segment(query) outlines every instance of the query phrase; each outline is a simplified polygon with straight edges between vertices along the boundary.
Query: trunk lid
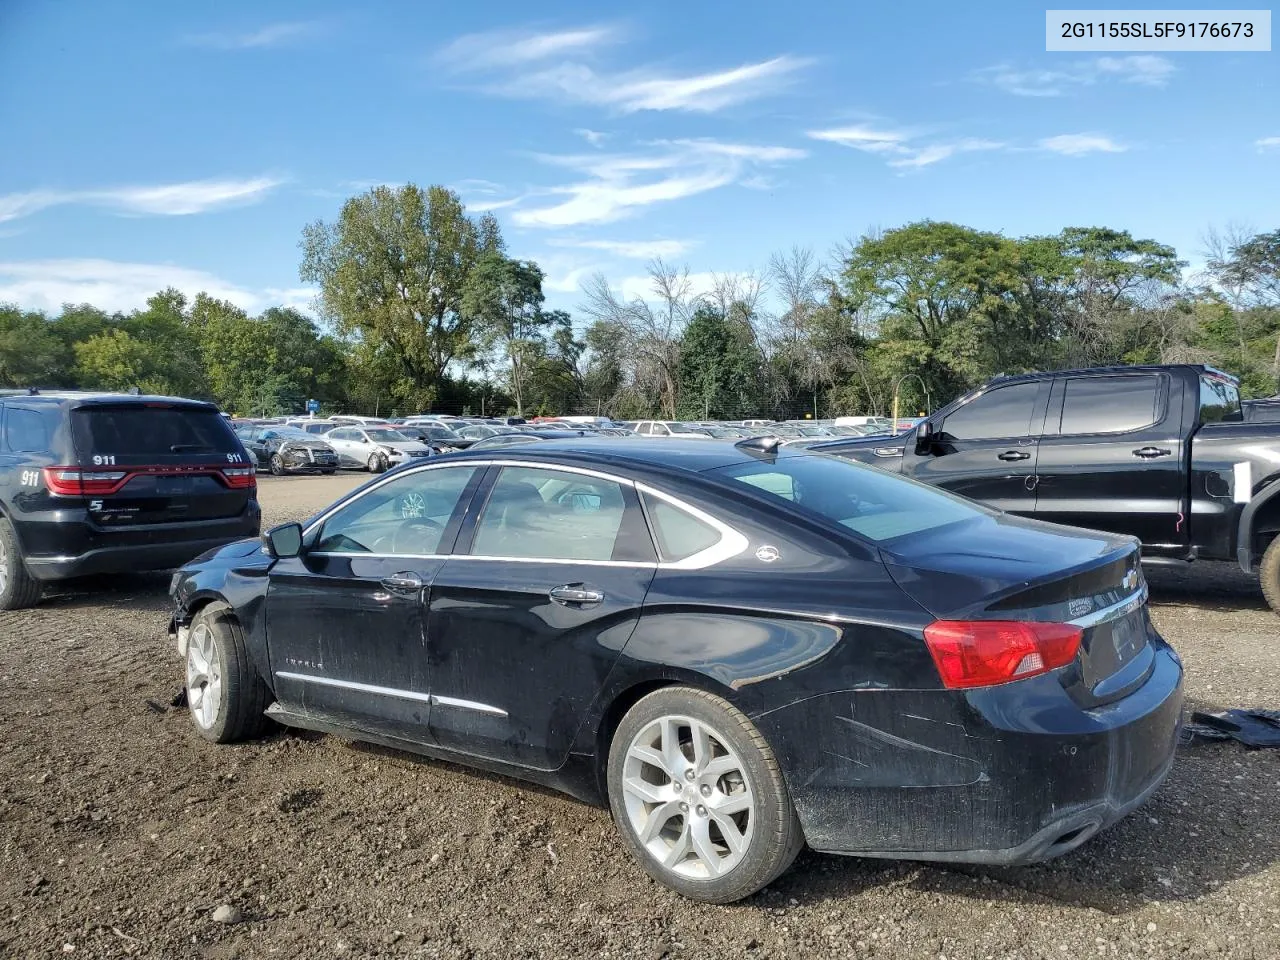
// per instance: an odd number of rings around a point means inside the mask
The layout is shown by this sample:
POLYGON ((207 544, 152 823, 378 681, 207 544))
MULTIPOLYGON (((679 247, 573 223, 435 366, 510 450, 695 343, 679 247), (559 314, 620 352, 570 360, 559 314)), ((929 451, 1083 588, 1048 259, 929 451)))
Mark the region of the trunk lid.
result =
POLYGON ((1143 682, 1155 661, 1150 642, 1153 633, 1146 607, 1147 587, 1141 570, 1139 546, 1134 539, 1002 515, 980 517, 887 544, 882 548, 889 571, 902 588, 936 618, 950 620, 1006 620, 1070 623, 1082 628, 1082 639, 1075 663, 1058 672, 1063 685, 1083 707, 1093 707, 1121 698, 1143 682))
MULTIPOLYGON (((105 528, 238 517, 255 491, 254 464, 225 420, 213 405, 177 400, 148 399, 135 401, 108 400, 83 402, 70 410, 71 433, 78 462, 80 489, 94 521, 105 528)), ((68 471, 65 477, 74 484, 74 471, 68 471)))

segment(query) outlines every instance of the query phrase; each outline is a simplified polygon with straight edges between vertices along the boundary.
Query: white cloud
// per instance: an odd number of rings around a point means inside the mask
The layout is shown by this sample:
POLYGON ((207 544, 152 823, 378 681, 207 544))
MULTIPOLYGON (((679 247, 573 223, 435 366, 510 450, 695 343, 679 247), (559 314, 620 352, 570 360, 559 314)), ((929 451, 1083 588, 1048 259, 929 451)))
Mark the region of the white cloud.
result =
MULTIPOLYGON (((435 62, 459 75, 488 74, 487 90, 504 96, 584 103, 626 112, 678 110, 693 112, 712 112, 775 92, 790 82, 790 76, 809 62, 792 56, 782 56, 717 71, 679 74, 650 65, 616 72, 597 69, 585 62, 601 45, 622 39, 617 29, 597 26, 546 33, 501 31, 463 36, 436 53, 435 62)), ((599 145, 594 131, 581 131, 592 145, 599 145)))
POLYGON ((619 39, 619 30, 608 26, 592 26, 551 32, 537 32, 525 30, 500 30, 460 36, 436 53, 436 62, 459 71, 523 65, 561 55, 589 51, 619 39))
POLYGON ((278 47, 308 39, 319 34, 324 25, 317 21, 295 21, 270 24, 245 33, 217 32, 190 35, 185 38, 187 44, 225 50, 261 49, 278 47))
POLYGON ((1262 138, 1254 142, 1260 150, 1275 149, 1280 149, 1280 136, 1262 138))
POLYGON ((1077 61, 1059 69, 1019 69, 1007 64, 998 65, 978 72, 975 77, 1011 94, 1030 97, 1057 97, 1084 86, 1090 86, 1109 80, 1152 87, 1163 87, 1176 70, 1174 62, 1148 53, 1117 57, 1101 57, 1091 60, 1077 61))
POLYGON ((44 189, 0 196, 0 222, 33 214, 49 207, 72 204, 81 204, 102 207, 121 214, 146 215, 190 215, 226 206, 241 205, 258 201, 284 181, 271 177, 264 176, 244 180, 216 179, 147 186, 138 186, 85 190, 62 190, 44 189))
POLYGON ((48 259, 26 261, 0 262, 0 302, 11 302, 30 309, 56 311, 65 303, 89 303, 108 311, 127 311, 144 305, 147 298, 166 287, 174 287, 191 297, 200 292, 229 301, 254 313, 270 306, 285 305, 308 310, 317 292, 308 288, 271 288, 255 291, 235 285, 205 271, 167 264, 132 263, 99 259, 48 259))
POLYGON ((1042 150, 1070 156, 1076 156, 1099 152, 1116 153, 1127 151, 1128 147, 1117 143, 1107 136, 1088 133, 1060 135, 1042 139, 1037 142, 1037 146, 1042 150))
POLYGON ((603 132, 585 128, 581 128, 574 131, 592 146, 601 146, 605 141, 609 135, 603 132))
POLYGON ((861 151, 884 156, 889 166, 900 169, 919 168, 939 162, 959 153, 999 150, 1007 146, 1000 142, 977 138, 963 138, 950 141, 918 142, 917 136, 911 132, 871 128, 861 125, 811 131, 807 135, 814 139, 834 143, 861 151))
POLYGON ((626 217, 647 206, 691 196, 741 182, 762 165, 770 165, 803 158, 806 152, 794 148, 726 143, 708 140, 677 140, 652 143, 648 152, 627 154, 596 154, 540 157, 543 161, 581 173, 585 179, 546 190, 547 194, 566 197, 560 203, 517 209, 511 218, 518 226, 557 227, 609 222, 626 217))
POLYGON ((695 245, 690 241, 669 239, 629 241, 598 239, 600 240, 554 240, 549 242, 554 246, 568 247, 603 251, 621 257, 645 260, 679 257, 695 245))

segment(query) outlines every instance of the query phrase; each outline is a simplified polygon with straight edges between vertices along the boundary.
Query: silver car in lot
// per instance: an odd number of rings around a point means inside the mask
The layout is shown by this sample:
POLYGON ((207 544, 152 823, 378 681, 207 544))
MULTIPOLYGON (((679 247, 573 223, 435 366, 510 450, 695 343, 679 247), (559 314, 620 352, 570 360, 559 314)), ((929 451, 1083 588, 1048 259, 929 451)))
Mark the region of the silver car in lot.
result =
POLYGON ((337 427, 323 435, 325 441, 336 451, 341 466, 366 469, 374 473, 381 473, 392 467, 415 459, 430 456, 431 451, 428 446, 388 427, 364 427, 356 425, 347 425, 337 427))

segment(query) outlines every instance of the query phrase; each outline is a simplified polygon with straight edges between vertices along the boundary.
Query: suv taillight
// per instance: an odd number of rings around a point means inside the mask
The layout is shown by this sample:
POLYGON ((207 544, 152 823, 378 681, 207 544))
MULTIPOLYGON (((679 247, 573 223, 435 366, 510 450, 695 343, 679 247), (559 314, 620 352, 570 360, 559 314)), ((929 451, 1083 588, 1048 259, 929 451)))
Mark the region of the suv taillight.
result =
POLYGON ((76 496, 96 494, 108 494, 114 492, 127 476, 127 471, 89 471, 71 467, 45 467, 43 471, 46 488, 54 495, 67 496, 76 496))
POLYGON ((1082 627, 1062 623, 1009 621, 954 621, 938 620, 924 628, 924 638, 945 686, 949 688, 967 688, 989 686, 1038 675, 1071 663, 1076 657, 1083 634, 1082 627))
POLYGON ((226 467, 221 470, 228 486, 234 489, 242 489, 256 487, 256 468, 250 466, 246 467, 226 467))

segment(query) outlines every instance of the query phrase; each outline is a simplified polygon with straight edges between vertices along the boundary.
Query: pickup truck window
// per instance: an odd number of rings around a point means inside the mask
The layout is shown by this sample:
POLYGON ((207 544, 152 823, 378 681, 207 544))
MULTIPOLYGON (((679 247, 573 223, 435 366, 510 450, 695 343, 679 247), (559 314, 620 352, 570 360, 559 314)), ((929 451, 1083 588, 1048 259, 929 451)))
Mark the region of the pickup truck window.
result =
POLYGON ((1238 388, 1234 384, 1216 377, 1200 376, 1200 424, 1227 421, 1240 422, 1243 418, 1238 388))
POLYGON ((952 440, 970 440, 1027 437, 1030 432, 1030 423, 1039 387, 1038 383, 1031 382, 994 389, 972 400, 946 417, 940 432, 952 440))
POLYGON ((1065 394, 1060 429, 1061 435, 1129 432, 1153 424, 1156 419, 1156 409, 1160 391, 1160 381, 1157 375, 1079 378, 1068 378, 1064 383, 1065 394))

